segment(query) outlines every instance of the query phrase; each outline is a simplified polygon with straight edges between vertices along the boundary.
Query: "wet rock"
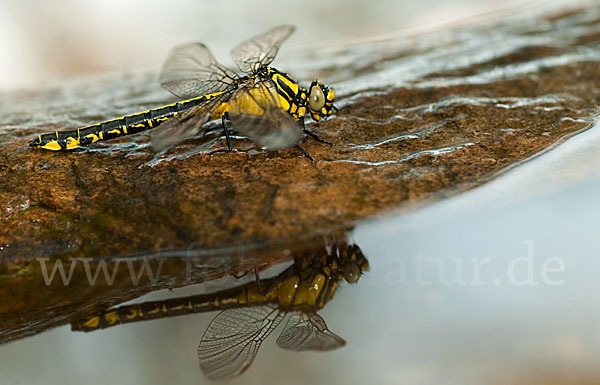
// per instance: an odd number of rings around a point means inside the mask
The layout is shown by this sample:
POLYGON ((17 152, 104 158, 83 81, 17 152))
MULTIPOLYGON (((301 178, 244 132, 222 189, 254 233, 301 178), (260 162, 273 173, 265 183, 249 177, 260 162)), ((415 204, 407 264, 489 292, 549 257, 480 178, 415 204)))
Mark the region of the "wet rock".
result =
MULTIPOLYGON (((6 139, 0 152, 0 245, 3 264, 42 257, 101 257, 171 249, 185 249, 194 244, 208 249, 295 239, 302 235, 326 231, 391 209, 451 195, 485 182, 506 168, 528 158, 587 127, 600 99, 600 74, 598 62, 580 58, 573 53, 598 49, 598 33, 590 26, 571 42, 518 47, 514 51, 482 62, 474 61, 452 71, 434 72, 415 80, 413 86, 365 90, 338 96, 343 107, 332 119, 309 127, 312 131, 335 144, 331 148, 305 137, 301 145, 317 160, 313 164, 294 150, 272 152, 258 151, 242 138, 235 141, 238 152, 210 155, 205 153, 187 154, 195 148, 206 144, 207 136, 189 140, 161 161, 150 151, 144 134, 73 153, 57 153, 28 149, 26 140, 34 133, 61 128, 59 123, 30 128, 25 113, 5 113, 3 132, 6 139), (481 81, 492 73, 501 74, 488 81, 481 81)), ((53 106, 85 91, 77 87, 18 95, 24 104, 31 100, 32 116, 39 116, 50 109, 39 100, 52 101, 53 106)), ((144 84, 141 90, 131 89, 131 101, 125 97, 119 101, 132 111, 160 105, 151 101, 140 102, 144 84)), ((120 86, 105 80, 88 84, 92 98, 120 86)), ((80 113, 82 119, 110 119, 114 115, 80 113)), ((562 28, 582 21, 567 13, 562 20, 562 28)), ((213 148, 222 144, 213 131, 213 148)), ((521 34, 542 34, 534 29, 521 34)), ((48 120, 58 120, 56 113, 48 120)))

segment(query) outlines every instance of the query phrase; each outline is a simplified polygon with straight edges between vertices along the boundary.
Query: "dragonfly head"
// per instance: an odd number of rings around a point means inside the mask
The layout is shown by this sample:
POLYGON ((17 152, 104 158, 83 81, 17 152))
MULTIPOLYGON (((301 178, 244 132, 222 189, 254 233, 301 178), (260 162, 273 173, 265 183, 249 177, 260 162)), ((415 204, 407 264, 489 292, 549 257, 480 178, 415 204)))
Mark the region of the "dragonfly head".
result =
POLYGON ((362 253, 361 249, 356 245, 352 245, 342 252, 341 267, 341 271, 345 280, 351 284, 357 283, 361 275, 369 268, 369 264, 366 258, 362 253))
POLYGON ((311 117, 316 121, 328 116, 332 113, 335 94, 334 90, 317 81, 313 81, 308 91, 308 106, 310 110, 311 117))

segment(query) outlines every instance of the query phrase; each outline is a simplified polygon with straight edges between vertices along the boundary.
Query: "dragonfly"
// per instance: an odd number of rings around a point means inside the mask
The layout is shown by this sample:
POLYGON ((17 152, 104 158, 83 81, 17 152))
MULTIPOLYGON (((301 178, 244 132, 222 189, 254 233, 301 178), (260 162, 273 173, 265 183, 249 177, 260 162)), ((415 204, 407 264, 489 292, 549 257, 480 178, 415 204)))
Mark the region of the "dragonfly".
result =
POLYGON ((329 330, 323 318, 317 313, 334 295, 342 279, 352 284, 356 283, 370 265, 358 246, 341 240, 332 245, 326 245, 312 250, 310 254, 295 256, 293 264, 274 277, 258 280, 214 293, 120 306, 97 313, 71 323, 73 330, 91 331, 128 323, 201 312, 221 310, 210 323, 200 341, 197 352, 201 369, 208 378, 216 380, 230 380, 240 375, 250 367, 262 343, 285 318, 287 314, 292 313, 276 342, 281 348, 294 351, 328 351, 344 346, 346 340, 329 330))
POLYGON ((152 145, 157 152, 167 149, 196 134, 207 122, 220 119, 227 146, 226 152, 233 151, 230 129, 251 139, 256 145, 269 150, 285 149, 296 146, 305 156, 309 155, 298 145, 302 132, 320 142, 330 144, 305 128, 305 118, 309 116, 314 121, 319 121, 331 115, 334 108, 335 91, 315 79, 307 89, 303 87, 288 74, 269 66, 276 56, 281 45, 292 33, 296 27, 289 25, 281 25, 241 43, 230 52, 232 57, 243 76, 218 63, 204 43, 192 43, 180 45, 172 49, 163 66, 159 79, 162 86, 174 95, 184 100, 157 108, 71 130, 58 131, 40 135, 30 142, 30 146, 55 151, 72 150, 101 141, 151 130, 152 145))

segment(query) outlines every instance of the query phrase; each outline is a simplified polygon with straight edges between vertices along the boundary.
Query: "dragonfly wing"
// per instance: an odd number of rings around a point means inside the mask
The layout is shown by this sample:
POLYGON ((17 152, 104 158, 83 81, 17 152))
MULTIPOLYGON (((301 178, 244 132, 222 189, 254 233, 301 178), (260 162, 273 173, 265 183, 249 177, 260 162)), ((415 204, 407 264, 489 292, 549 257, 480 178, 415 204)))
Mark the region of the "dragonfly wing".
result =
POLYGON ((197 105, 185 111, 161 124, 150 132, 153 149, 156 151, 161 151, 176 144, 197 133, 200 128, 206 123, 211 120, 211 116, 214 110, 227 100, 232 92, 225 92, 225 93, 212 97, 197 105))
POLYGON ((239 44, 231 52, 231 56, 241 71, 248 73, 256 72, 260 68, 269 65, 276 56, 280 46, 296 28, 290 25, 283 25, 274 28, 264 33, 239 44))
POLYGON ((163 66, 159 79, 162 86, 173 94, 181 98, 187 99, 225 90, 232 86, 239 77, 236 73, 221 65, 217 62, 207 47, 201 43, 191 43, 178 46, 172 49, 168 57, 163 66))
POLYGON ((291 316, 283 331, 277 341, 277 343, 281 348, 294 351, 303 351, 307 350, 326 351, 336 349, 345 345, 346 341, 342 338, 329 330, 325 322, 322 317, 315 313, 299 313, 291 316))
POLYGON ((256 307, 229 309, 221 312, 213 319, 203 336, 198 349, 198 356, 201 369, 211 380, 228 380, 236 377, 245 371, 253 361, 261 344, 282 320, 285 314, 280 312, 276 307, 265 305, 256 307))
POLYGON ((255 143, 264 148, 274 150, 288 148, 298 143, 301 133, 300 126, 282 106, 274 84, 271 80, 264 80, 255 84, 251 83, 239 88, 232 96, 229 101, 229 115, 234 129, 239 133, 248 137, 255 143))

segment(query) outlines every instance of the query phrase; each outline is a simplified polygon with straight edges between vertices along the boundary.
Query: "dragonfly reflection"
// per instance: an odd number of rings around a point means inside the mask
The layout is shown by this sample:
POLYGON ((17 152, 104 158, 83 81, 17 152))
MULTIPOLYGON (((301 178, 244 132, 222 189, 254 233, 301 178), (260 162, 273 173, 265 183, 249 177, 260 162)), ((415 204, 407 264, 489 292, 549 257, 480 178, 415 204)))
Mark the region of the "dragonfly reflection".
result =
POLYGON ((294 256, 294 263, 275 277, 261 279, 215 293, 147 302, 114 308, 91 316, 81 322, 72 323, 73 330, 91 331, 120 324, 193 313, 222 310, 210 323, 202 338, 197 351, 201 369, 210 379, 225 380, 235 378, 247 369, 254 359, 262 343, 284 319, 287 313, 291 315, 276 342, 281 348, 294 351, 329 351, 345 345, 345 340, 329 330, 323 318, 316 313, 333 297, 342 278, 350 283, 356 283, 363 272, 368 269, 368 262, 357 245, 338 240, 324 240, 322 244, 312 247, 307 251, 294 256))

